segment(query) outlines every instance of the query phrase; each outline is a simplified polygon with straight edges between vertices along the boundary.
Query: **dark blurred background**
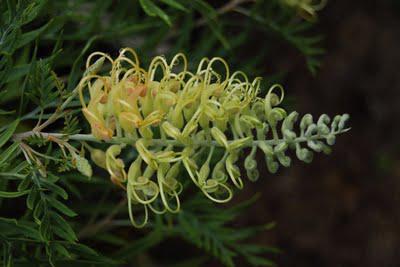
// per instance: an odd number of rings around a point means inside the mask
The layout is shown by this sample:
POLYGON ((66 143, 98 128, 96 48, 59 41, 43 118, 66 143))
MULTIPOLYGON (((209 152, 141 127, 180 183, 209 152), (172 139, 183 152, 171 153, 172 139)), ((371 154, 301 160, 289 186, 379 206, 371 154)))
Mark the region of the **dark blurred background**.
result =
POLYGON ((317 156, 311 165, 305 165, 297 161, 292 167, 273 176, 265 172, 265 178, 255 184, 247 183, 243 199, 257 190, 262 192, 262 198, 250 210, 247 219, 253 223, 273 220, 278 223, 276 228, 260 237, 259 241, 274 244, 284 251, 275 258, 278 265, 285 267, 321 266, 330 267, 376 266, 391 267, 400 266, 400 210, 398 205, 400 198, 400 127, 399 122, 400 106, 400 8, 399 1, 331 1, 319 16, 318 31, 324 33, 326 53, 322 61, 322 67, 316 76, 312 77, 302 65, 302 61, 288 51, 284 58, 271 59, 281 70, 286 69, 288 73, 285 83, 286 93, 295 99, 293 107, 301 113, 310 112, 317 115, 323 113, 333 114, 346 112, 351 115, 351 132, 340 137, 330 156, 317 156))

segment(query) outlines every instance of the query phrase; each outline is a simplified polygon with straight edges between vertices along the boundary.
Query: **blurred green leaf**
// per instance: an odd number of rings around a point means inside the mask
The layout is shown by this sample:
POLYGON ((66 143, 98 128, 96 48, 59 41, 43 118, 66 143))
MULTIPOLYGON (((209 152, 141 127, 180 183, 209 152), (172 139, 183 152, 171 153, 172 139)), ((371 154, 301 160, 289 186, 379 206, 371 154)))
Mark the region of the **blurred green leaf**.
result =
POLYGON ((188 12, 188 11, 182 4, 175 0, 159 0, 162 2, 176 9, 183 11, 188 12))
POLYGON ((25 191, 16 192, 12 192, 0 191, 0 197, 7 198, 14 198, 19 197, 25 195, 29 193, 29 190, 25 190, 25 191))
POLYGON ((0 139, 0 148, 9 140, 15 131, 17 126, 18 126, 19 122, 19 120, 16 120, 10 124, 2 134, 1 132, 0 139))
POLYGON ((169 17, 165 12, 152 2, 152 0, 139 0, 140 3, 143 9, 146 13, 147 15, 152 16, 157 16, 161 18, 164 22, 170 26, 172 25, 171 21, 169 17))

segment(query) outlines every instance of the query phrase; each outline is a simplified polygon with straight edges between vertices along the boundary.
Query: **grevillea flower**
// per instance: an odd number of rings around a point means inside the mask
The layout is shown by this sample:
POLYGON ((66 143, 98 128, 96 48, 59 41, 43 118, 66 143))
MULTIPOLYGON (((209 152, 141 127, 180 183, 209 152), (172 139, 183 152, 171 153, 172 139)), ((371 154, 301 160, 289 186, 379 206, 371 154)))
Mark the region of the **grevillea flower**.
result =
POLYGON ((291 158, 285 154, 290 149, 294 150, 297 157, 302 161, 310 162, 314 152, 329 152, 329 146, 334 144, 336 135, 346 131, 345 126, 348 114, 338 115, 332 120, 324 113, 315 123, 310 113, 301 118, 299 125, 300 134, 294 130, 299 117, 297 112, 288 113, 278 105, 284 100, 284 89, 279 85, 273 85, 264 96, 260 98, 261 79, 257 78, 251 82, 243 72, 238 71, 231 74, 227 63, 222 58, 202 59, 195 72, 189 72, 184 54, 177 54, 169 63, 164 57, 158 56, 152 60, 147 70, 141 67, 136 53, 132 49, 124 48, 116 59, 99 52, 94 53, 88 58, 86 71, 78 87, 84 115, 90 125, 93 136, 99 140, 112 143, 105 152, 94 148, 90 148, 93 161, 99 166, 107 170, 113 182, 127 192, 129 215, 133 225, 140 227, 145 225, 149 217, 149 210, 159 214, 166 212, 177 213, 180 209, 180 196, 185 178, 190 180, 206 197, 215 202, 222 203, 229 201, 233 195, 233 188, 241 189, 244 185, 240 169, 245 168, 248 180, 255 181, 261 177, 257 169, 258 164, 255 158, 258 150, 263 152, 267 168, 271 173, 275 173, 281 165, 287 168, 291 163, 291 158), (137 156, 127 169, 124 161, 120 156, 122 151, 131 149, 137 151, 137 156), (135 218, 136 213, 132 208, 136 205, 142 206, 143 214, 141 221, 135 218), (102 75, 98 74, 106 60, 111 65, 110 71, 102 75), (85 88, 89 91, 87 105, 85 99, 85 88), (223 68, 223 73, 217 72, 218 66, 223 68), (94 57, 100 57, 92 64, 94 57))

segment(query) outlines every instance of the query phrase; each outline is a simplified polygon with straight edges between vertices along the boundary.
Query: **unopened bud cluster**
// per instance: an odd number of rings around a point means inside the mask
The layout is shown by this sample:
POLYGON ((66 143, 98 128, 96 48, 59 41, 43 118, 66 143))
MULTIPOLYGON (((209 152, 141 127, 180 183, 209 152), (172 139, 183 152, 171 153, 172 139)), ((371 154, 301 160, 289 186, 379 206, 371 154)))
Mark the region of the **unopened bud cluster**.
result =
POLYGON ((202 59, 195 72, 190 72, 187 67, 187 61, 184 55, 178 54, 168 63, 164 57, 158 56, 152 60, 147 70, 142 68, 134 51, 130 49, 123 49, 117 58, 113 59, 104 53, 96 52, 87 59, 87 70, 79 85, 80 98, 83 106, 82 111, 91 127, 92 135, 101 140, 113 143, 106 151, 91 148, 91 155, 94 163, 108 171, 113 182, 126 190, 130 217, 133 224, 138 227, 144 226, 148 219, 149 210, 159 214, 166 212, 177 213, 180 209, 180 194, 183 188, 184 179, 191 179, 194 185, 213 201, 220 203, 228 202, 232 197, 234 187, 241 189, 243 185, 240 166, 246 170, 248 178, 253 181, 258 180, 259 174, 255 157, 257 151, 263 152, 268 170, 274 174, 280 165, 287 167, 292 162, 286 152, 291 148, 300 160, 307 162, 312 160, 313 152, 329 152, 329 145, 333 145, 337 134, 346 131, 345 126, 348 115, 335 116, 332 120, 326 115, 320 116, 315 122, 309 113, 300 119, 295 111, 289 114, 279 106, 284 96, 283 88, 275 84, 262 99, 258 96, 260 89, 260 78, 250 81, 244 73, 239 71, 231 74, 227 64, 222 58, 202 59), (127 165, 120 156, 122 149, 131 149, 137 150, 138 157, 127 165), (145 213, 140 223, 135 219, 133 206, 141 205, 145 213), (105 75, 98 74, 107 61, 112 69, 105 75), (84 94, 86 88, 89 92, 89 100, 87 105, 84 94), (215 70, 222 67, 224 73, 219 73, 215 70), (92 65, 91 61, 94 57, 99 57, 92 65), (244 158, 244 164, 240 164, 240 158, 244 158), (295 130, 298 121, 299 131, 295 130))

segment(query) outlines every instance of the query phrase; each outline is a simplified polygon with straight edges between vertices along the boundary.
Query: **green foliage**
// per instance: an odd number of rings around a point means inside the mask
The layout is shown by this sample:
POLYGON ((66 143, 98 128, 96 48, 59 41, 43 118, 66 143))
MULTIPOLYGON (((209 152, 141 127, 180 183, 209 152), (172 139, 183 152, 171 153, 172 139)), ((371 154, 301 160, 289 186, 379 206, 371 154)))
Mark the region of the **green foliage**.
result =
POLYGON ((273 248, 250 243, 246 243, 246 240, 270 228, 271 224, 267 224, 259 227, 241 227, 239 230, 228 225, 234 220, 257 198, 254 198, 235 207, 223 209, 218 208, 214 205, 209 205, 203 197, 197 196, 186 203, 177 220, 178 224, 175 228, 179 235, 186 240, 207 251, 227 266, 234 266, 234 260, 238 257, 242 257, 252 266, 276 266, 273 262, 262 256, 266 253, 275 253, 279 251, 273 248))
MULTIPOLYGON (((75 101, 73 91, 83 74, 84 60, 89 53, 101 48, 114 54, 120 47, 133 46, 148 64, 151 55, 160 53, 168 56, 180 52, 188 53, 195 62, 206 56, 222 56, 228 59, 234 69, 240 68, 253 76, 265 76, 268 83, 284 77, 283 73, 263 73, 262 64, 285 52, 270 43, 285 42, 290 49, 297 50, 304 57, 310 71, 315 73, 319 65, 321 37, 313 35, 312 23, 303 21, 293 9, 283 5, 280 0, 266 1, 231 1, 217 5, 212 1, 158 0, 122 1, 105 0, 87 1, 5 0, 0 3, 0 240, 3 252, 0 258, 3 266, 107 266, 131 263, 137 265, 162 243, 178 237, 196 246, 204 252, 202 256, 185 261, 163 263, 160 259, 160 265, 183 266, 204 266, 211 255, 225 265, 232 266, 240 258, 252 266, 273 266, 266 256, 277 250, 261 245, 253 244, 250 239, 268 227, 232 227, 233 223, 250 203, 236 207, 219 208, 197 194, 184 203, 180 215, 158 215, 143 231, 133 230, 127 217, 125 196, 96 168, 90 168, 82 149, 86 144, 71 137, 90 131, 80 114, 80 101, 75 101), (38 132, 52 132, 56 135, 42 135, 38 132), (252 46, 257 39, 257 50, 252 46)), ((128 161, 138 156, 132 152, 121 155, 128 161)), ((95 147, 105 149, 103 143, 95 147)))

